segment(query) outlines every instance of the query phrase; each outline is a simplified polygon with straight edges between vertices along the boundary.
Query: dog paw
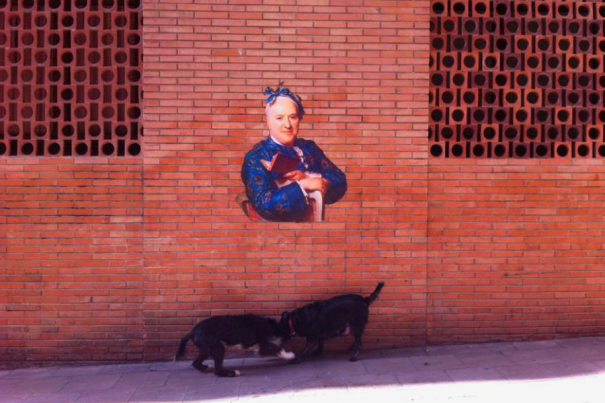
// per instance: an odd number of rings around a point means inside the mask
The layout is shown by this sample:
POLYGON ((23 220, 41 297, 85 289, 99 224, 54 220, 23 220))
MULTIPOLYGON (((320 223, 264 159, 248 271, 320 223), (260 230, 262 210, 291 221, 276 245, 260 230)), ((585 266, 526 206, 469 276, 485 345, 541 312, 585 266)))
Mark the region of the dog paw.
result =
POLYGON ((221 369, 223 370, 216 371, 214 372, 216 376, 221 377, 236 377, 240 375, 240 371, 236 370, 231 370, 221 369))
POLYGON ((296 356, 293 352, 289 352, 282 349, 278 355, 282 358, 286 360, 292 360, 296 358, 296 356))

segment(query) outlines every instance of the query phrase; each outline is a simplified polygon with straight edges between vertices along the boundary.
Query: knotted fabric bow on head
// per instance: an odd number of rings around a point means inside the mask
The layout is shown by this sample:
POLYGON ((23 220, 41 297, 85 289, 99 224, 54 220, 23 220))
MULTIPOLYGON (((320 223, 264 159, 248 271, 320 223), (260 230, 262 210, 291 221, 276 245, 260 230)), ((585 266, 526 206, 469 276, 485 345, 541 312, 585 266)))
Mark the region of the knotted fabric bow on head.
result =
POLYGON ((299 118, 302 119, 304 115, 304 109, 302 103, 302 99, 298 95, 294 94, 287 88, 280 88, 285 82, 280 82, 277 88, 274 91, 271 87, 267 87, 264 91, 264 94, 268 96, 266 103, 267 106, 271 105, 275 102, 278 97, 286 97, 292 100, 296 104, 298 112, 299 118))

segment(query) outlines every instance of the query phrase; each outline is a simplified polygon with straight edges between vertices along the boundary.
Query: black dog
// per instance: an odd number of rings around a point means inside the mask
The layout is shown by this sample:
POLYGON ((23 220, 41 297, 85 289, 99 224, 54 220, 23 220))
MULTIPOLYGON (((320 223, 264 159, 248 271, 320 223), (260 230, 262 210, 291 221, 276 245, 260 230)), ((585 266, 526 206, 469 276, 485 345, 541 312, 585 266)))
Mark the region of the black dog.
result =
POLYGON ((183 355, 187 343, 191 338, 199 350, 199 355, 192 365, 198 370, 205 372, 210 369, 202 362, 210 357, 215 361, 214 374, 220 377, 232 377, 240 375, 240 371, 224 369, 223 360, 227 346, 235 346, 247 349, 253 349, 262 356, 278 356, 287 360, 296 360, 295 353, 285 351, 281 346, 284 340, 291 338, 287 322, 282 324, 273 319, 255 315, 249 315, 223 316, 215 316, 198 323, 192 330, 182 338, 174 360, 176 360, 183 355))
POLYGON ((306 345, 298 356, 303 357, 308 354, 312 347, 317 345, 317 355, 322 354, 324 341, 335 337, 352 333, 354 341, 350 349, 354 352, 349 361, 356 361, 361 347, 361 337, 368 320, 369 312, 369 306, 378 296, 385 283, 380 282, 372 294, 368 297, 364 297, 354 294, 341 295, 324 301, 320 301, 306 305, 291 312, 284 312, 280 322, 282 326, 288 325, 292 336, 306 337, 306 345))

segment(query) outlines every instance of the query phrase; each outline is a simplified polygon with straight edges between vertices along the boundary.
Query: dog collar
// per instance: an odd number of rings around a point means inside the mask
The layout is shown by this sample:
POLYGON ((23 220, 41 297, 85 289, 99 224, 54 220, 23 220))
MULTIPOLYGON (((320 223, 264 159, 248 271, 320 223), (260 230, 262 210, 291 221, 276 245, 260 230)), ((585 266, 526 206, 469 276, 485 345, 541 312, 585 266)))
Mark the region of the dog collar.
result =
POLYGON ((292 336, 294 336, 296 333, 293 327, 292 318, 289 318, 289 323, 288 321, 290 330, 292 336))

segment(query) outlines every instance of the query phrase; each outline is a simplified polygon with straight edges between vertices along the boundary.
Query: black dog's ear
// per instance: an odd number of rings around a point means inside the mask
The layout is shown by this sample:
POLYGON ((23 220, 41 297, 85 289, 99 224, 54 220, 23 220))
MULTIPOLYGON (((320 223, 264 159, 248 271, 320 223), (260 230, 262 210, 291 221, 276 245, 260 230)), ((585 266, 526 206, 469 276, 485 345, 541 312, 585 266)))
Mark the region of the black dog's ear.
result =
POLYGON ((288 311, 284 311, 281 316, 281 321, 286 321, 287 323, 288 319, 289 321, 290 315, 288 311))

